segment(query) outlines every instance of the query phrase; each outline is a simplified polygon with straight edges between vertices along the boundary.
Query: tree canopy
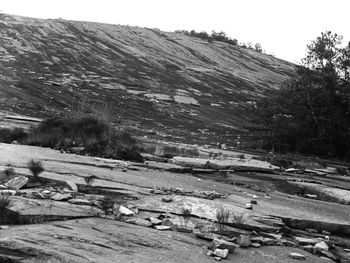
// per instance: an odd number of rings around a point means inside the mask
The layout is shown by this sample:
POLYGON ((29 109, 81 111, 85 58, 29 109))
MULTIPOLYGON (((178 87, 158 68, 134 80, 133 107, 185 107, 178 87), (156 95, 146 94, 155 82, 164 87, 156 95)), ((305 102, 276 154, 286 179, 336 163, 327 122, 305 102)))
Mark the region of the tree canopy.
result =
POLYGON ((307 46, 308 50, 306 56, 302 61, 301 65, 297 66, 296 75, 272 95, 257 102, 256 106, 253 110, 256 124, 251 130, 254 138, 259 141, 262 148, 281 152, 295 152, 305 154, 311 154, 324 157, 335 157, 350 160, 350 81, 349 77, 350 71, 350 43, 344 47, 341 46, 343 36, 327 31, 307 46))

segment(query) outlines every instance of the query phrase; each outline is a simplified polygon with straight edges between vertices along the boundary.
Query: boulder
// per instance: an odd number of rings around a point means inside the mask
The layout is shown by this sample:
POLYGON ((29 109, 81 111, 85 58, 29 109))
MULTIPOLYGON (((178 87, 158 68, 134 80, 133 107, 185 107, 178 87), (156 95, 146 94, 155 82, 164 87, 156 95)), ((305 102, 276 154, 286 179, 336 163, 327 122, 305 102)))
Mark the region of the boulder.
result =
POLYGON ((216 248, 223 249, 228 249, 231 254, 232 252, 239 246, 235 244, 231 242, 230 242, 220 239, 214 238, 214 239, 211 244, 211 247, 214 249, 218 249, 216 248))
POLYGON ((243 248, 246 248, 250 246, 251 244, 250 238, 249 235, 240 235, 237 241, 238 245, 243 248))
POLYGON ((314 253, 316 253, 322 251, 327 251, 329 250, 329 246, 325 243, 327 242, 322 241, 314 245, 313 249, 314 253))
POLYGON ((294 253, 293 251, 293 253, 289 253, 288 257, 289 256, 291 258, 299 260, 304 260, 307 258, 303 255, 298 253, 294 253))
POLYGON ((228 249, 215 249, 214 251, 214 255, 221 258, 227 258, 229 251, 228 249))
POLYGON ((10 180, 6 183, 5 184, 6 187, 13 190, 18 190, 25 186, 27 183, 29 179, 27 177, 23 176, 18 176, 10 180))
POLYGON ((162 220, 156 219, 158 218, 150 217, 149 220, 153 225, 158 225, 162 224, 162 220))

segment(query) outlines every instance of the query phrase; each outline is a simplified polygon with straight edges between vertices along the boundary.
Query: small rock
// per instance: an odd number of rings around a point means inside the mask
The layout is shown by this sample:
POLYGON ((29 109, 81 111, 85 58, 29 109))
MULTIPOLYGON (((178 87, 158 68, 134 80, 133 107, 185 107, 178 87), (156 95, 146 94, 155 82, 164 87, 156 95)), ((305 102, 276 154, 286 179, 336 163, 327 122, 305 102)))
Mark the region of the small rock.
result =
POLYGON ((249 246, 256 248, 262 247, 261 246, 261 244, 257 243, 251 243, 251 245, 249 246))
POLYGON ((51 191, 46 189, 42 191, 41 190, 41 194, 46 195, 50 195, 51 193, 51 191))
POLYGON ((303 255, 298 253, 290 253, 288 256, 291 258, 299 260, 304 260, 307 258, 303 255))
POLYGON ((227 258, 229 251, 228 249, 215 249, 214 254, 216 256, 222 258, 227 258))
POLYGON ((162 220, 156 219, 158 218, 150 217, 149 219, 152 224, 154 225, 158 225, 162 224, 162 220))
POLYGON ((258 196, 254 195, 251 197, 254 199, 258 199, 258 196))
POLYGON ((239 246, 243 248, 245 248, 249 247, 251 243, 249 235, 240 235, 237 241, 239 246))
POLYGON ((346 252, 350 252, 350 249, 345 248, 344 251, 346 252))
POLYGON ((168 226, 159 225, 155 226, 155 230, 156 229, 160 231, 167 231, 173 229, 169 226, 168 226))
POLYGON ((303 251, 304 250, 308 252, 313 253, 313 246, 311 245, 307 245, 303 247, 303 251))
POLYGON ((251 200, 250 203, 253 204, 257 204, 257 200, 251 200))
POLYGON ((70 181, 65 181, 65 182, 68 186, 73 192, 78 192, 78 188, 76 184, 74 182, 70 181))
POLYGON ((182 225, 176 225, 176 230, 180 232, 188 233, 192 233, 195 227, 196 226, 189 225, 191 224, 185 224, 187 225, 180 224, 182 225))
POLYGON ((317 199, 317 195, 309 194, 305 194, 305 197, 311 199, 317 199))
POLYGON ((150 221, 139 218, 133 217, 135 218, 132 218, 128 219, 124 222, 137 225, 145 227, 151 227, 153 225, 150 221))
POLYGON ((127 208, 123 206, 120 206, 119 209, 119 214, 123 216, 133 216, 135 215, 134 212, 127 208))
POLYGON ((221 261, 222 258, 218 257, 215 257, 213 258, 217 261, 221 261))
POLYGON ((245 205, 245 208, 250 210, 254 209, 253 208, 252 204, 249 204, 249 203, 245 205))
POLYGON ((85 199, 81 199, 77 198, 78 199, 72 199, 68 200, 69 203, 77 205, 91 205, 91 202, 90 201, 85 199))
POLYGON ((207 252, 207 256, 214 256, 214 252, 210 250, 207 252))
POLYGON ((322 233, 322 235, 329 235, 327 236, 331 235, 331 233, 327 231, 323 230, 322 233))
POLYGON ((337 261, 338 259, 334 254, 329 251, 320 251, 319 253, 324 256, 333 260, 333 261, 337 261))
POLYGON ((194 228, 193 233, 197 238, 209 241, 213 241, 215 238, 219 238, 220 237, 216 234, 208 232, 201 232, 200 230, 196 229, 195 230, 194 228))
POLYGON ((9 229, 9 226, 7 225, 1 225, 0 228, 0 230, 4 230, 9 229))
POLYGON ((162 197, 161 201, 162 200, 164 202, 172 202, 173 200, 173 198, 171 197, 162 197))
POLYGON ((7 189, 7 186, 0 184, 0 190, 7 189))
POLYGON ((72 199, 72 195, 68 193, 69 194, 65 194, 57 193, 52 196, 51 197, 52 200, 59 201, 66 201, 70 199, 72 199))
POLYGON ((316 238, 309 238, 299 237, 295 237, 295 239, 299 245, 314 245, 321 241, 322 241, 322 239, 316 238))
POLYGON ((220 249, 228 249, 231 254, 238 246, 236 244, 220 239, 215 238, 212 242, 211 245, 212 248, 215 249, 219 248, 220 249))

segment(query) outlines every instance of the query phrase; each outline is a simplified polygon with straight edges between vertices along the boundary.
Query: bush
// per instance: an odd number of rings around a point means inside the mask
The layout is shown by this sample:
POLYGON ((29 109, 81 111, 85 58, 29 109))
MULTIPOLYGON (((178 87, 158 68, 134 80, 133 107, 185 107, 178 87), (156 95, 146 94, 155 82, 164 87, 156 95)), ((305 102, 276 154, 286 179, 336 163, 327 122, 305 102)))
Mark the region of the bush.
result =
POLYGON ((225 228, 224 223, 226 223, 228 222, 230 218, 230 214, 231 214, 229 210, 222 207, 220 207, 220 208, 216 210, 216 214, 217 224, 219 231, 223 231, 225 228))
POLYGON ((34 177, 34 178, 38 178, 39 174, 43 172, 44 170, 44 169, 43 165, 41 161, 36 161, 32 159, 29 162, 28 160, 27 166, 29 170, 30 170, 34 177))
POLYGON ((33 129, 27 140, 28 145, 33 145, 58 149, 68 150, 75 146, 84 147, 86 153, 90 155, 103 157, 142 162, 143 158, 140 154, 140 148, 137 144, 136 140, 127 132, 123 131, 115 131, 105 121, 92 117, 84 117, 77 119, 51 118, 43 121, 38 127, 33 129))
POLYGON ((23 130, 25 129, 19 128, 10 129, 6 128, 1 128, 0 131, 0 142, 8 143, 12 143, 14 141, 22 141, 29 135, 23 130))
POLYGON ((244 214, 240 213, 233 213, 232 218, 233 216, 233 220, 235 223, 242 224, 244 223, 244 214))

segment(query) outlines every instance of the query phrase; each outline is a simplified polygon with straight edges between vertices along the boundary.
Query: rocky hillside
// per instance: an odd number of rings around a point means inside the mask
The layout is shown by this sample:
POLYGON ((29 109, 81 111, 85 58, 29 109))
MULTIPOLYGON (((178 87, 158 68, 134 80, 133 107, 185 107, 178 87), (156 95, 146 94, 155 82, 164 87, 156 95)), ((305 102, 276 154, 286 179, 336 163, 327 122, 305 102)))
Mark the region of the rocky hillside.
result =
POLYGON ((179 138, 185 137, 203 141, 214 137, 222 142, 232 138, 232 134, 241 132, 244 125, 249 121, 244 112, 245 107, 258 98, 277 88, 294 73, 294 64, 264 54, 219 42, 210 43, 180 34, 164 32, 154 29, 95 23, 60 20, 45 20, 0 14, 0 110, 37 116, 47 116, 53 113, 68 114, 72 111, 79 101, 88 101, 89 105, 93 104, 110 105, 113 115, 120 123, 144 130, 153 129, 160 135, 166 136, 170 134, 179 138))

